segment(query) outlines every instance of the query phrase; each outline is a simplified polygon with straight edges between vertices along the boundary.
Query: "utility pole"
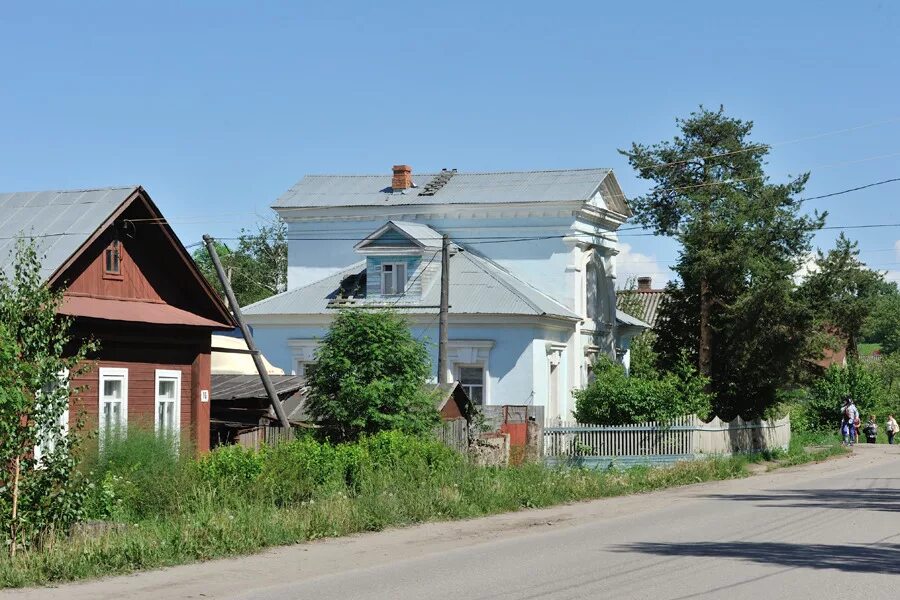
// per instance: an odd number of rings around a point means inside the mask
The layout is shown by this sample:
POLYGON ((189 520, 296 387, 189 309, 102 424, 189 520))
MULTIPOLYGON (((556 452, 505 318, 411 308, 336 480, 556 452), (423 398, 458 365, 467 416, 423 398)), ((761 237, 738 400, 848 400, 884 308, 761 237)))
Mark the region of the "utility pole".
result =
POLYGON ((442 241, 441 282, 440 293, 439 332, 438 375, 438 384, 444 384, 448 383, 448 358, 447 354, 448 338, 449 287, 449 235, 443 234, 442 241))
POLYGON ((261 354, 255 345, 250 332, 243 319, 241 311, 232 289, 230 279, 226 275, 214 245, 214 239, 206 233, 202 238, 221 282, 232 311, 242 333, 272 406, 283 428, 287 430, 291 427, 264 365, 261 354))

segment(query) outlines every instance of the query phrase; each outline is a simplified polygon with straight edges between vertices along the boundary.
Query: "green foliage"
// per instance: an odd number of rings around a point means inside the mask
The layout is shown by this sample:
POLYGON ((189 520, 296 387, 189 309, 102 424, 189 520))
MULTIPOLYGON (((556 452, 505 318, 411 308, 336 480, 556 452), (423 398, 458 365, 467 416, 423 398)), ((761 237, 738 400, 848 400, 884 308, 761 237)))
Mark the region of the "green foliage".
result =
POLYGON ((658 370, 657 365, 658 359, 658 355, 654 348, 654 344, 656 336, 652 331, 645 331, 637 336, 631 341, 630 348, 630 375, 634 377, 649 379, 658 377, 658 370))
MULTIPOLYGON (((115 574, 259 551, 266 547, 434 520, 469 518, 487 514, 648 491, 684 484, 747 476, 748 456, 685 462, 666 468, 637 467, 625 470, 549 469, 537 463, 506 469, 476 467, 435 440, 390 431, 363 438, 358 443, 333 445, 306 438, 256 452, 221 447, 200 460, 172 455, 171 447, 144 439, 116 448, 115 457, 93 472, 93 506, 104 506, 119 521, 102 534, 58 538, 43 548, 19 554, 14 561, 0 558, 0 587, 20 586, 115 574), (138 506, 146 500, 134 494, 116 497, 117 490, 144 485, 132 481, 148 463, 163 462, 170 477, 188 473, 173 501, 156 505, 152 512, 138 506), (273 487, 278 478, 291 479, 281 487, 273 487)), ((818 459, 834 451, 834 440, 820 452, 809 453, 796 445, 781 459, 787 464, 818 459)))
POLYGON ((92 472, 96 492, 101 493, 102 499, 91 506, 99 512, 88 516, 96 518, 138 519, 175 510, 183 499, 184 490, 191 488, 195 473, 192 448, 183 442, 177 449, 172 440, 153 431, 130 426, 127 436, 111 437, 104 441, 103 450, 90 458, 84 468, 92 472), (116 508, 109 514, 102 514, 103 509, 111 507, 116 508))
MULTIPOLYGON (((260 225, 255 232, 242 229, 235 249, 221 242, 214 243, 226 274, 230 274, 231 285, 239 305, 243 307, 284 291, 287 283, 287 250, 286 227, 284 221, 278 220, 273 223, 260 225)), ((224 300, 224 290, 206 248, 202 247, 194 252, 193 259, 205 277, 224 300)))
POLYGON ((67 410, 70 391, 63 377, 80 375, 86 369, 79 364, 94 344, 77 341, 71 335, 71 320, 57 316, 57 310, 62 300, 62 290, 50 290, 44 283, 40 270, 41 262, 33 241, 19 240, 9 262, 15 266, 11 274, 0 273, 0 466, 0 522, 6 530, 3 539, 10 553, 34 543, 49 532, 66 528, 81 518, 86 484, 76 469, 77 452, 81 441, 79 424, 69 429, 66 436, 63 416, 67 410))
POLYGON ((814 313, 801 299, 792 278, 810 249, 812 233, 823 225, 823 217, 802 215, 800 199, 808 174, 784 184, 770 184, 763 168, 768 146, 749 140, 753 123, 728 117, 722 108, 713 112, 702 107, 688 118, 676 120, 681 132, 671 140, 652 145, 633 144, 624 154, 641 177, 654 183, 649 193, 632 201, 637 221, 659 234, 675 238, 683 247, 675 269, 682 282, 668 287, 669 297, 660 312, 657 343, 660 367, 671 370, 687 350, 703 374, 709 376, 715 411, 723 418, 759 416, 777 399, 777 391, 791 381, 807 354, 808 339, 815 327, 814 313), (708 333, 710 343, 701 345, 701 331, 708 333))
POLYGON ((880 289, 872 304, 871 311, 863 329, 862 334, 868 342, 879 344, 882 354, 893 354, 900 350, 900 292, 896 283, 883 281, 880 285, 880 289))
POLYGON ((310 386, 307 407, 311 415, 320 426, 322 435, 335 442, 350 441, 385 430, 395 429, 411 433, 430 432, 438 420, 433 396, 423 390, 431 369, 425 345, 412 337, 405 321, 398 314, 388 311, 366 311, 356 310, 339 312, 316 354, 316 363, 310 367, 308 379, 310 386))
POLYGON ((810 305, 816 307, 824 324, 836 330, 846 342, 847 354, 852 360, 858 358, 858 343, 864 327, 876 306, 876 300, 883 289, 883 275, 867 268, 858 258, 859 252, 856 242, 851 242, 842 232, 836 241, 835 247, 826 254, 819 250, 816 262, 816 269, 808 275, 803 285, 802 291, 810 305))
POLYGON ((586 388, 575 392, 576 404, 574 415, 578 422, 608 425, 618 425, 651 421, 666 422, 678 417, 693 414, 705 417, 710 413, 710 395, 703 390, 708 381, 699 375, 686 356, 678 363, 673 371, 662 375, 647 376, 627 375, 623 367, 607 358, 603 358, 595 365, 593 382, 586 388))
POLYGON ((852 397, 861 415, 879 412, 884 408, 887 399, 880 379, 872 370, 854 360, 845 367, 836 365, 831 366, 826 372, 811 388, 809 398, 806 403, 806 418, 810 430, 836 430, 840 427, 842 401, 848 395, 852 397))

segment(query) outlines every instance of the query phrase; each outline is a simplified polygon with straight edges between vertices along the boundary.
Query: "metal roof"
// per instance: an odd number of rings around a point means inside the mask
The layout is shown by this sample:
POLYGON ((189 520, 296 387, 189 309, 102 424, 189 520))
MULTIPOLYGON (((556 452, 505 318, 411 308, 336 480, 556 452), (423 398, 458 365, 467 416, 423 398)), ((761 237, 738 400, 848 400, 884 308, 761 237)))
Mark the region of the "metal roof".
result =
POLYGON ((632 290, 624 292, 620 291, 617 295, 617 304, 622 305, 625 297, 634 296, 640 308, 636 312, 635 316, 639 318, 652 328, 656 327, 660 309, 668 296, 664 289, 655 289, 653 290, 632 290))
POLYGON ((643 321, 621 310, 617 309, 616 312, 616 319, 618 324, 623 325, 647 329, 651 326, 643 321))
MULTIPOLYGON (((450 255, 450 315, 499 314, 545 316, 552 316, 575 320, 580 319, 574 312, 487 258, 466 250, 450 255)), ((273 296, 242 309, 245 315, 274 315, 327 314, 334 311, 327 306, 337 294, 344 279, 361 274, 365 269, 365 261, 350 266, 335 274, 313 283, 273 296)), ((434 314, 437 308, 417 308, 421 306, 438 306, 440 302, 440 285, 435 277, 422 291, 422 297, 377 298, 360 298, 347 302, 344 306, 389 305, 410 314, 434 314)))
POLYGON ((376 242, 381 236, 392 229, 396 230, 414 242, 423 247, 430 248, 438 248, 441 246, 442 234, 438 232, 429 226, 421 223, 391 220, 355 245, 357 249, 370 245, 378 245, 376 242))
POLYGON ((41 275, 46 280, 77 251, 103 224, 117 208, 137 190, 137 186, 85 190, 0 193, 0 273, 8 273, 12 270, 16 239, 23 237, 34 237, 42 261, 41 275))
POLYGON ((578 201, 587 202, 608 178, 611 192, 606 200, 611 210, 627 215, 632 214, 610 168, 588 169, 505 172, 456 173, 432 195, 421 195, 432 178, 445 176, 440 173, 414 174, 415 188, 395 191, 391 188, 392 178, 391 174, 377 175, 307 175, 275 201, 273 208, 363 206, 469 204, 534 203, 578 201))

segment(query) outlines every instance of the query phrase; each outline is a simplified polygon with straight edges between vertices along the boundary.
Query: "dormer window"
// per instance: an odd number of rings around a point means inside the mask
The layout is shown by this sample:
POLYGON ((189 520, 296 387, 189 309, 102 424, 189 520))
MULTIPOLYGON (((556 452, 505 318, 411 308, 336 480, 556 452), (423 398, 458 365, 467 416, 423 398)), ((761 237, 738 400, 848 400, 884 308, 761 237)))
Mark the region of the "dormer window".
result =
POLYGON ((103 266, 103 277, 106 279, 123 279, 121 268, 121 254, 118 240, 114 242, 104 251, 103 266))
POLYGON ((404 294, 406 283, 406 263, 386 263, 382 265, 381 282, 381 294, 385 296, 392 296, 404 294))

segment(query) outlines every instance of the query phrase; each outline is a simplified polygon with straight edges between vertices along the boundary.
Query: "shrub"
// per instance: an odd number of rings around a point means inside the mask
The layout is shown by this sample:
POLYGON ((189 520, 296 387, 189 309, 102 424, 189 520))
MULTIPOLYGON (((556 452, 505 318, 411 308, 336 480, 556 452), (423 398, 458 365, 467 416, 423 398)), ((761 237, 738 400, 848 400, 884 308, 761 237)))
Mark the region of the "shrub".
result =
POLYGON ((200 460, 198 464, 198 471, 204 480, 211 483, 240 486, 249 484, 255 480, 261 472, 263 467, 263 462, 261 454, 237 445, 218 447, 200 460))
POLYGON ((91 468, 94 485, 92 490, 95 495, 90 504, 97 510, 112 506, 116 508, 113 515, 94 514, 89 516, 96 518, 111 517, 122 520, 137 519, 160 515, 179 510, 186 493, 195 487, 196 465, 192 459, 193 450, 185 441, 176 446, 171 438, 157 435, 154 431, 132 426, 125 436, 105 440, 102 449, 86 467, 91 468))
POLYGON ((871 414, 876 414, 881 421, 892 409, 892 401, 887 392, 885 383, 879 374, 877 366, 868 366, 857 361, 852 361, 846 366, 833 365, 812 385, 805 409, 810 431, 836 429, 840 426, 842 401, 848 395, 853 398, 863 421, 871 414))
POLYGON ((316 363, 310 367, 307 407, 311 415, 322 427, 319 431, 323 437, 335 442, 353 441, 364 435, 371 435, 383 430, 396 429, 410 433, 426 433, 438 423, 433 396, 425 392, 423 386, 432 372, 425 345, 412 337, 405 321, 398 314, 388 311, 369 312, 356 310, 339 312, 316 354, 316 363))
POLYGON ((602 358, 595 367, 595 379, 586 389, 575 391, 576 404, 575 417, 579 422, 615 425, 653 421, 666 422, 683 415, 694 414, 705 416, 710 412, 711 396, 703 390, 709 381, 698 374, 684 356, 673 372, 655 376, 628 376, 622 366, 607 358, 602 358))

